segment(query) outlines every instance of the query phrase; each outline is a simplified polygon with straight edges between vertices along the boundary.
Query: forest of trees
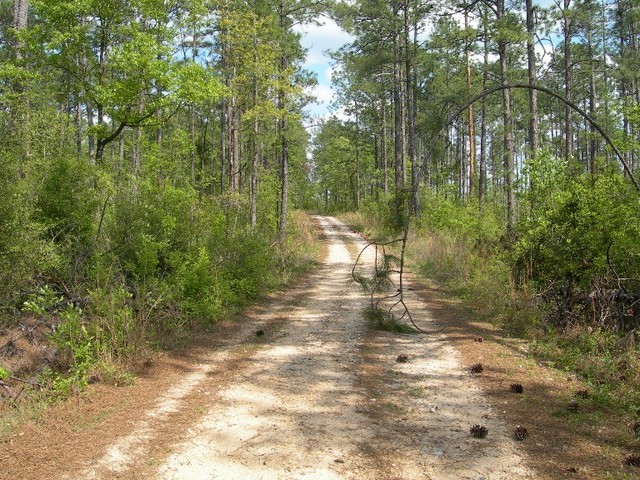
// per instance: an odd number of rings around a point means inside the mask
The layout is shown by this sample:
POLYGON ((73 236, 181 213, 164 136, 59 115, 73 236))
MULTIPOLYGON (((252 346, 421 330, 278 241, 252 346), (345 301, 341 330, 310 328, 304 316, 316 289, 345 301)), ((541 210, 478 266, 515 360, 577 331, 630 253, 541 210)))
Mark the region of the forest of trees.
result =
POLYGON ((634 175, 640 166, 639 150, 640 52, 638 48, 640 3, 566 0, 539 6, 531 2, 479 1, 443 5, 415 0, 397 2, 365 1, 340 3, 335 10, 335 18, 355 39, 333 54, 338 70, 339 101, 349 115, 349 120, 327 119, 313 141, 316 178, 327 209, 375 212, 370 218, 383 216, 391 230, 409 216, 426 232, 446 232, 468 252, 444 251, 447 240, 439 237, 439 258, 430 258, 429 248, 416 253, 432 275, 447 275, 448 264, 441 257, 468 258, 459 276, 468 282, 490 268, 506 268, 499 284, 516 296, 527 290, 528 302, 540 305, 546 317, 562 327, 578 323, 629 331, 638 327, 640 315, 639 187, 634 175))
POLYGON ((348 117, 327 119, 313 139, 314 179, 326 210, 359 212, 346 217, 358 228, 385 239, 402 237, 402 226, 410 222, 407 250, 411 268, 456 292, 475 313, 529 339, 531 351, 560 368, 576 372, 593 387, 604 404, 635 413, 640 397, 638 334, 640 316, 640 187, 635 177, 640 167, 640 3, 633 0, 555 0, 542 4, 531 1, 479 0, 444 3, 409 0, 391 2, 365 0, 339 3, 334 12, 336 21, 353 36, 353 41, 333 53, 340 104, 348 117))
POLYGON ((61 345, 91 344, 90 357, 106 350, 117 357, 132 354, 141 345, 216 319, 290 277, 304 259, 300 208, 334 212, 361 211, 367 227, 376 222, 390 236, 410 220, 424 241, 415 241, 414 262, 432 276, 459 280, 469 295, 491 297, 494 309, 520 311, 536 304, 536 319, 561 328, 578 324, 629 332, 640 326, 640 189, 634 175, 640 167, 640 3, 634 0, 559 0, 544 5, 498 0, 447 2, 362 0, 346 1, 294 0, 0 0, 0 316, 9 324, 25 312, 59 314, 67 324, 56 336, 61 345), (324 119, 313 133, 304 129, 309 88, 317 79, 303 67, 305 57, 297 27, 324 16, 333 18, 354 40, 331 53, 335 62, 336 105, 347 114, 324 119))
MULTIPOLYGON (((356 209, 363 197, 410 188, 416 196, 424 185, 438 192, 447 189, 458 197, 477 197, 480 203, 495 201, 498 191, 506 207, 506 220, 511 228, 519 217, 515 196, 531 185, 526 166, 544 154, 564 161, 575 175, 626 165, 631 172, 638 168, 637 139, 638 69, 637 6, 627 2, 566 1, 543 7, 531 4, 479 1, 439 7, 432 2, 408 1, 400 2, 346 2, 336 11, 339 22, 356 39, 333 55, 342 71, 337 83, 341 91, 340 103, 347 107, 353 120, 338 128, 353 129, 351 142, 361 155, 351 195, 333 195, 333 204, 356 209), (487 89, 494 92, 492 96, 480 97, 468 108, 457 109, 487 89), (622 157, 618 159, 607 140, 613 140, 622 157)), ((420 208, 415 197, 413 211, 419 215, 420 208)))
MULTIPOLYGON (((66 323, 55 335, 60 347, 91 345, 87 356, 133 357, 148 344, 168 340, 198 325, 209 324, 294 276, 312 257, 302 240, 304 220, 293 208, 308 203, 307 142, 302 110, 309 100, 304 90, 315 81, 301 66, 305 55, 293 27, 316 16, 320 7, 315 1, 101 0, 1 0, 0 5, 0 281, 0 312, 4 325, 19 324, 22 313, 59 315, 66 323)), ((77 358, 74 367, 83 370, 77 358)))

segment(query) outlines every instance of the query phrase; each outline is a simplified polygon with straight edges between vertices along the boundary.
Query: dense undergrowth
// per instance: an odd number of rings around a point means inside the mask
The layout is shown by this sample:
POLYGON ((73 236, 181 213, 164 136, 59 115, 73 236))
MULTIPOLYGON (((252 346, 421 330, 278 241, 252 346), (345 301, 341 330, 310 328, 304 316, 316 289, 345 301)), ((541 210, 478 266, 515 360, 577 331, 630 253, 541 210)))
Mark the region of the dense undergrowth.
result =
MULTIPOLYGON (((452 195, 422 193, 422 217, 412 220, 408 243, 408 259, 413 271, 446 287, 460 296, 476 315, 504 327, 505 332, 529 339, 531 354, 550 362, 558 368, 577 374, 593 388, 592 400, 595 404, 636 418, 640 409, 640 348, 637 343, 640 320, 640 251, 637 246, 640 230, 640 207, 637 195, 618 172, 604 172, 596 176, 586 175, 576 177, 558 161, 544 155, 531 170, 532 187, 520 199, 519 219, 513 231, 506 230, 499 208, 487 205, 481 210, 476 202, 460 202, 452 195)), ((366 205, 360 212, 345 214, 343 218, 355 228, 379 240, 402 235, 394 224, 392 202, 382 200, 366 205)))
MULTIPOLYGON (((279 243, 275 213, 266 205, 273 205, 278 192, 265 180, 260 196, 259 221, 252 230, 246 197, 229 193, 211 196, 191 186, 183 172, 177 172, 170 158, 151 158, 137 177, 116 178, 108 169, 89 165, 86 161, 64 156, 41 162, 17 182, 0 181, 0 194, 11 201, 1 202, 0 229, 0 373, 5 407, 44 404, 78 391, 94 380, 124 385, 133 381, 133 374, 159 349, 182 347, 191 335, 207 328, 258 299, 266 292, 283 286, 313 264, 318 250, 310 217, 301 212, 291 212, 287 240, 279 243)), ((17 414, 9 408, 8 417, 17 414)))

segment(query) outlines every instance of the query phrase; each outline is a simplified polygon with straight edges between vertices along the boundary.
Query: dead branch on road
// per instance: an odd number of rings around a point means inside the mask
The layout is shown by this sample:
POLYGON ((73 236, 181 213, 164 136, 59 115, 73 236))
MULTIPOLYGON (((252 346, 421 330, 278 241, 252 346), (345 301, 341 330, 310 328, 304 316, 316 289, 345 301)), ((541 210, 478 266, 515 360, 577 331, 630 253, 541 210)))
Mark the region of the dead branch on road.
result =
POLYGON ((442 332, 447 327, 432 331, 426 331, 417 325, 405 300, 405 284, 404 277, 406 248, 408 237, 411 216, 407 216, 403 230, 403 236, 386 242, 371 242, 361 249, 352 268, 352 278, 363 287, 370 297, 369 315, 377 320, 380 326, 386 323, 396 323, 407 317, 416 331, 425 334, 442 332), (357 268, 365 251, 372 247, 374 248, 374 270, 372 275, 368 277, 357 273, 357 268), (388 277, 392 274, 399 274, 399 285, 395 293, 376 297, 376 295, 388 291, 394 282, 388 277), (387 252, 387 246, 401 243, 401 253, 399 258, 387 252), (381 307, 381 302, 392 301, 392 305, 384 311, 381 307), (400 309, 399 315, 393 311, 400 309), (398 265, 397 269, 392 267, 398 265))

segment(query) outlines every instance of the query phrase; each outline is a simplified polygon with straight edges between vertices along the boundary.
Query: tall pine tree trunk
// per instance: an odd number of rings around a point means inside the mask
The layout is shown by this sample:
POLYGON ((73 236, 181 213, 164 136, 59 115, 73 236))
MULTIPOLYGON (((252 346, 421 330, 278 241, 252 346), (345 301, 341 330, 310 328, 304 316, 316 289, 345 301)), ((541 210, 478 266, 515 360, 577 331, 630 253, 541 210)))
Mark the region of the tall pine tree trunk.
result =
POLYGON ((387 134, 388 136, 386 121, 387 123, 386 109, 387 111, 386 99, 383 95, 382 101, 382 105, 381 109, 382 111, 381 130, 380 150, 382 170, 382 188, 385 195, 388 194, 388 167, 387 144, 387 134))
MULTIPOLYGON (((255 113, 253 122, 252 157, 252 163, 250 185, 250 221, 251 231, 255 232, 257 225, 257 207, 258 185, 258 171, 260 164, 260 150, 259 141, 260 127, 257 113, 255 113)), ((254 109, 257 108, 258 100, 258 87, 257 68, 255 68, 252 84, 252 100, 254 109)), ((253 43, 254 49, 254 65, 257 66, 259 59, 257 46, 258 40, 256 36, 253 43)))
POLYGON ((228 112, 230 149, 229 154, 229 165, 230 187, 231 191, 235 192, 239 191, 240 185, 240 141, 239 137, 240 119, 240 114, 237 97, 233 95, 229 102, 229 114, 228 112))
MULTIPOLYGON (((563 45, 564 53, 564 69, 565 97, 568 101, 572 101, 572 77, 571 72, 572 68, 571 49, 572 25, 570 10, 569 12, 571 0, 564 0, 564 8, 563 15, 564 19, 563 26, 564 41, 563 45)), ((565 159, 568 163, 574 153, 572 111, 569 105, 565 105, 564 121, 565 123, 565 159)))
POLYGON ((412 52, 410 47, 412 46, 414 55, 415 53, 417 40, 415 37, 417 34, 417 26, 414 26, 414 42, 410 41, 409 16, 409 1, 405 0, 404 11, 405 58, 406 82, 406 104, 408 123, 408 151, 409 161, 411 165, 411 202, 412 212, 416 219, 420 215, 419 192, 419 168, 417 159, 416 144, 416 96, 412 62, 412 52))
MULTIPOLYGON (((588 35, 589 67, 589 114, 591 118, 595 118, 596 112, 596 86, 595 71, 591 30, 589 30, 588 35)), ((598 148, 597 135, 595 128, 592 124, 589 124, 589 170, 592 175, 596 175, 597 171, 596 157, 598 148)))
MULTIPOLYGON (((473 105, 469 105, 467 112, 467 118, 469 142, 469 195, 473 195, 474 191, 476 155, 475 129, 474 120, 473 105)), ((471 64, 471 54, 469 41, 465 42, 466 70, 467 93, 470 98, 472 91, 471 64)), ((465 11, 465 15, 464 19, 465 23, 465 29, 469 28, 468 15, 468 11, 465 11)))
MULTIPOLYGON (((478 189, 479 207, 481 211, 484 207, 486 189, 487 143, 487 123, 486 98, 482 98, 481 113, 480 150, 479 173, 478 189)), ((487 87, 488 79, 489 49, 488 18, 487 13, 487 8, 484 6, 482 15, 483 37, 483 70, 482 87, 484 91, 487 87)))
MULTIPOLYGON (((511 93, 508 88, 503 88, 502 92, 503 124, 504 133, 503 136, 504 147, 503 158, 506 204, 506 214, 507 226, 509 230, 513 230, 515 223, 515 200, 514 177, 514 142, 511 107, 511 93)), ((501 83, 503 87, 508 86, 507 43, 505 40, 499 40, 498 45, 501 83)), ((497 4, 498 20, 504 16, 505 12, 504 0, 498 0, 497 4)))
POLYGON ((227 147, 228 132, 227 123, 227 101, 223 98, 220 103, 220 188, 223 193, 227 188, 227 156, 228 158, 227 147))
MULTIPOLYGON (((535 47, 535 30, 533 4, 532 0, 526 0, 526 14, 527 42, 528 80, 530 86, 536 86, 536 70, 535 47)), ((529 147, 531 158, 535 159, 538 148, 538 139, 539 135, 538 128, 537 95, 537 91, 533 89, 529 89, 529 147)))
POLYGON ((400 58, 400 36, 397 32, 394 34, 393 49, 394 58, 393 67, 393 92, 394 114, 394 184, 396 196, 400 193, 404 187, 404 174, 403 170, 404 158, 404 152, 403 147, 404 143, 403 132, 402 85, 402 78, 400 58))
MULTIPOLYGON (((15 116, 15 121, 22 146, 21 145, 22 166, 20 170, 21 175, 24 175, 24 166, 30 156, 31 137, 30 126, 30 102, 28 96, 27 85, 22 81, 18 81, 15 85, 14 90, 22 97, 15 116)), ((15 32, 18 33, 27 26, 28 16, 28 0, 14 0, 13 5, 13 20, 12 25, 15 32)), ((14 43, 15 60, 18 64, 22 64, 26 59, 24 53, 25 46, 21 40, 17 38, 14 43)))
POLYGON ((283 84, 285 80, 286 72, 288 65, 288 60, 285 46, 286 38, 289 28, 284 2, 281 0, 279 4, 279 19, 280 33, 282 40, 282 52, 280 58, 279 73, 280 85, 278 91, 278 104, 279 112, 278 126, 280 177, 281 186, 280 197, 280 207, 278 227, 278 234, 280 242, 284 241, 286 237, 288 206, 289 172, 289 160, 288 121, 286 95, 283 84))
POLYGON ((357 210, 360 208, 361 198, 361 170, 360 147, 360 137, 359 114, 359 105, 356 99, 354 107, 355 109, 355 153, 356 171, 355 194, 355 206, 357 210))

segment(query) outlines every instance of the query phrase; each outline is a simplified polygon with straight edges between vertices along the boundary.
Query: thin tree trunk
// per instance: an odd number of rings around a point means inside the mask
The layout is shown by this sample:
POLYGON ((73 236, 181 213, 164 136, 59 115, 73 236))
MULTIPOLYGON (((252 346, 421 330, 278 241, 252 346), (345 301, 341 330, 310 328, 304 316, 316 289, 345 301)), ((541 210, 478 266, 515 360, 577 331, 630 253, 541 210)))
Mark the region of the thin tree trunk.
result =
MULTIPOLYGON (((259 121, 256 113, 253 122, 252 157, 252 164, 250 184, 250 219, 251 231, 255 232, 257 225, 257 205, 258 183, 258 171, 260 163, 259 130, 259 121)), ((258 100, 258 87, 257 68, 254 69, 252 96, 254 110, 257 106, 258 100)), ((257 66, 259 60, 257 46, 258 39, 254 37, 254 65, 257 66)))
POLYGON ((235 192, 239 191, 240 185, 240 149, 239 128, 240 116, 238 104, 236 96, 232 96, 230 103, 229 115, 230 129, 230 162, 229 166, 230 184, 231 190, 235 192))
MULTIPOLYGON (((527 47, 528 75, 529 85, 536 86, 536 70, 535 47, 535 30, 533 4, 532 0, 526 0, 526 15, 527 37, 527 47)), ((529 145, 530 155, 532 159, 536 158, 538 147, 538 138, 539 134, 538 129, 537 91, 533 89, 529 89, 529 145)))
POLYGON ((355 206, 357 211, 360 207, 361 199, 361 174, 360 151, 360 138, 359 115, 359 105, 356 99, 354 107, 355 109, 355 151, 356 171, 355 194, 355 206))
POLYGON ((220 106, 220 159, 221 163, 220 168, 220 187, 222 193, 227 189, 227 170, 227 136, 227 123, 226 119, 227 111, 227 103, 225 99, 222 99, 220 106))
MULTIPOLYGON (((502 92, 503 114, 504 144, 504 154, 503 159, 506 201, 506 212, 507 226, 509 230, 513 230, 515 223, 515 195, 513 175, 514 175, 514 144, 512 120, 510 89, 504 88, 502 92)), ((507 70, 507 42, 503 40, 498 45, 499 53, 500 73, 502 86, 508 85, 507 70)), ((497 5, 498 19, 501 19, 505 13, 504 0, 498 0, 497 5)))
POLYGON ((82 105, 79 94, 76 99, 76 103, 75 107, 76 109, 75 122, 75 126, 76 130, 75 132, 76 150, 76 154, 79 159, 82 155, 83 129, 83 122, 82 105))
MULTIPOLYGON (((486 99, 482 98, 481 110, 480 154, 478 192, 479 204, 480 210, 483 211, 486 192, 486 187, 487 143, 487 123, 486 118, 487 114, 486 107, 486 99)), ((482 87, 484 91, 487 87, 488 79, 489 49, 489 44, 488 21, 486 7, 484 7, 482 16, 483 32, 483 72, 482 87)))
POLYGON ((137 177, 141 166, 141 157, 142 153, 141 142, 141 127, 134 127, 133 132, 132 158, 132 163, 133 175, 137 177))
MULTIPOLYGON (((96 139, 95 134, 91 133, 88 136, 88 155, 92 163, 95 162, 96 154, 96 139)), ((90 132, 95 123, 94 120, 94 110, 92 106, 87 103, 85 107, 87 112, 87 127, 90 132)))
POLYGON ((382 177, 382 188, 385 195, 388 194, 388 168, 387 145, 386 104, 386 100, 383 96, 382 103, 382 118, 380 147, 381 151, 382 177))
MULTIPOLYGON (((286 109, 286 94, 281 84, 278 90, 278 107, 280 112, 279 119, 278 132, 280 152, 279 151, 281 189, 278 231, 280 242, 284 242, 286 235, 288 208, 289 166, 288 119, 286 109)), ((283 83, 289 61, 286 54, 285 41, 289 28, 284 2, 280 0, 279 7, 279 20, 280 32, 283 43, 281 46, 282 50, 280 58, 280 70, 279 74, 280 82, 283 83)))
MULTIPOLYGON (((23 97, 16 116, 16 121, 22 146, 22 159, 23 163, 20 169, 20 174, 24 175, 25 169, 24 167, 30 156, 31 137, 30 124, 30 103, 27 90, 27 85, 22 81, 17 81, 14 90, 23 97)), ((12 25, 15 32, 19 33, 23 29, 27 27, 28 17, 28 0, 14 0, 13 5, 13 21, 12 25)), ((14 43, 14 48, 16 63, 21 64, 25 59, 24 50, 25 46, 21 40, 16 39, 14 43)))
MULTIPOLYGON (((473 106, 469 106, 467 113, 467 118, 469 142, 469 184, 468 188, 470 197, 474 192, 475 175, 476 155, 476 145, 473 106)), ((472 89, 471 64, 471 54, 469 41, 465 42, 466 68, 467 94, 471 97, 472 89)), ((465 11, 465 29, 468 29, 469 25, 468 18, 468 11, 465 11)))
MULTIPOLYGON (((564 9, 563 13, 564 21, 563 27, 564 39, 564 69, 565 97, 568 101, 572 101, 572 77, 571 72, 572 68, 571 51, 572 23, 569 11, 571 0, 564 0, 564 9)), ((568 105, 565 105, 565 112, 564 116, 565 126, 565 159, 568 163, 573 155, 573 133, 572 110, 568 105)))
MULTIPOLYGON (((409 8, 409 1, 405 0, 404 13, 405 51, 406 86, 408 129, 408 148, 409 160, 411 164, 411 183, 412 187, 411 204, 413 214, 416 218, 420 216, 419 193, 419 169, 416 150, 416 96, 414 78, 413 79, 412 57, 410 49, 409 20, 408 12, 409 8)), ((413 46, 415 54, 416 44, 417 26, 414 26, 414 37, 413 46)))
MULTIPOLYGON (((593 55, 593 50, 591 34, 591 30, 589 30, 588 40, 589 58, 589 114, 591 118, 595 118, 596 112, 596 93, 595 70, 593 55)), ((596 131, 593 125, 589 124, 590 139, 589 140, 589 170, 592 175, 597 174, 597 168, 596 159, 598 147, 598 143, 596 139, 596 131)))
MULTIPOLYGON (((394 184, 396 196, 404 189, 404 173, 403 169, 404 159, 404 151, 403 146, 404 142, 403 133, 403 119, 401 91, 402 87, 401 60, 400 35, 395 31, 393 41, 393 91, 394 113, 394 184)), ((398 11, 398 7, 394 5, 394 14, 397 15, 398 11)))
MULTIPOLYGON (((608 69, 607 60, 608 50, 607 46, 608 42, 607 31, 607 19, 606 0, 602 0, 602 11, 601 22, 602 40, 601 38, 602 46, 602 72, 604 88, 604 116, 605 121, 604 123, 605 129, 609 134, 609 92, 608 69)), ((605 149, 605 159, 608 163, 609 157, 609 149, 605 149)))

